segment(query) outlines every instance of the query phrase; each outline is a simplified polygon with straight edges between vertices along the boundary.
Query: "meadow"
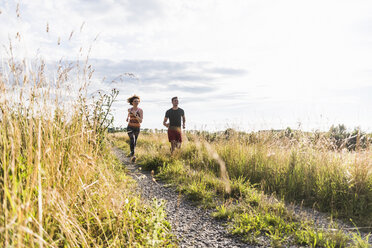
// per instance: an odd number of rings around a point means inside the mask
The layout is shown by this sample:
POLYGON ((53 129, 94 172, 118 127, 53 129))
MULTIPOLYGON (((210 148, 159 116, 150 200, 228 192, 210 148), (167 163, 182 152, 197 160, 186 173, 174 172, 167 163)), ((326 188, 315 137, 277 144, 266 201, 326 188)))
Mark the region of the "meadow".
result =
MULTIPOLYGON (((76 61, 53 60, 53 55, 48 62, 42 58, 43 48, 38 48, 34 57, 23 58, 29 42, 20 30, 13 30, 9 35, 9 46, 2 46, 0 70, 0 247, 177 247, 177 241, 167 220, 164 202, 156 199, 146 203, 138 194, 135 182, 129 175, 125 167, 112 153, 111 148, 115 146, 129 153, 128 137, 125 132, 109 134, 108 130, 112 125, 111 106, 119 94, 117 90, 88 94, 94 71, 89 62, 90 45, 88 49, 73 38, 80 33, 72 30, 68 37, 59 36, 57 41, 51 40, 56 30, 46 22, 45 37, 35 37, 40 41, 61 46, 61 41, 72 42, 67 54, 53 49, 65 58, 78 57, 76 61)), ((202 207, 215 209, 212 217, 224 220, 231 233, 251 244, 262 245, 261 237, 269 237, 272 247, 302 246, 319 247, 370 247, 372 219, 372 155, 371 136, 358 130, 349 133, 341 124, 324 133, 318 132, 309 133, 292 130, 244 133, 230 129, 220 132, 187 131, 182 149, 171 155, 165 131, 154 133, 148 130, 141 133, 137 148, 138 164, 145 170, 154 171, 156 178, 169 183, 190 200, 202 207), (320 226, 307 216, 300 216, 292 210, 293 206, 309 210, 316 209, 332 217, 327 226, 320 226), (339 224, 338 219, 350 223, 353 230, 347 230, 339 224)), ((23 24, 19 3, 15 5, 16 24, 23 24)), ((24 29, 30 26, 25 22, 24 29)))
MULTIPOLYGON (((0 81, 1 98, 0 145, 0 196, 1 206, 0 229, 0 242, 6 247, 177 247, 177 242, 171 232, 171 226, 167 220, 163 202, 156 200, 147 204, 137 195, 134 181, 127 174, 124 167, 111 153, 111 144, 129 152, 128 138, 126 133, 107 134, 108 128, 112 122, 110 108, 119 92, 115 89, 108 93, 99 92, 92 99, 86 96, 92 73, 91 68, 88 64, 71 64, 60 62, 54 79, 46 77, 45 64, 42 59, 28 62, 10 58, 2 69, 0 81), (76 78, 72 88, 70 78, 76 78)), ((250 243, 260 244, 260 236, 264 235, 270 238, 272 246, 301 245, 328 247, 368 247, 369 236, 358 232, 346 233, 333 222, 326 228, 318 229, 310 219, 299 218, 287 206, 288 202, 310 207, 329 213, 335 218, 347 219, 352 218, 354 224, 371 228, 371 148, 368 136, 357 134, 355 142, 339 142, 338 136, 331 137, 321 133, 305 133, 297 131, 245 133, 228 130, 218 133, 191 131, 186 133, 183 148, 171 156, 165 133, 141 132, 137 152, 140 166, 147 170, 154 170, 158 178, 171 183, 188 198, 201 206, 215 208, 214 217, 226 220, 230 231, 250 243)))
MULTIPOLYGON (((171 232, 171 226, 167 220, 163 202, 156 200, 147 204, 137 195, 134 181, 127 174, 123 165, 111 153, 111 146, 115 145, 129 153, 127 133, 108 134, 108 128, 112 124, 111 107, 119 92, 114 89, 110 93, 99 92, 91 98, 86 97, 93 71, 88 64, 60 62, 54 78, 48 78, 45 63, 42 59, 20 61, 10 56, 2 68, 0 82, 1 97, 0 146, 0 197, 1 205, 0 228, 0 243, 7 247, 177 247, 177 242, 171 232)), ((237 132, 231 129, 217 133, 190 131, 185 133, 185 142, 182 148, 171 156, 166 133, 141 132, 137 152, 140 166, 146 170, 153 170, 158 178, 169 182, 191 200, 202 206, 215 208, 214 217, 226 220, 230 231, 250 243, 259 244, 261 235, 269 237, 274 247, 290 245, 302 245, 326 247, 368 247, 369 235, 358 232, 346 233, 338 227, 336 221, 325 228, 317 228, 311 219, 301 218, 293 213, 288 207, 289 203, 310 207, 329 213, 333 218, 352 219, 357 226, 369 232, 371 225, 371 154, 370 137, 359 132, 345 138, 343 127, 336 127, 333 136, 328 133, 307 133, 289 130, 281 132, 269 131, 253 133, 237 132)))
MULTIPOLYGON (((58 61, 54 68, 40 57, 21 59, 16 48, 21 45, 10 42, 9 47, 4 49, 0 73, 0 243, 3 247, 177 247, 177 243, 166 217, 164 202, 155 199, 149 203, 139 197, 134 180, 127 173, 125 167, 111 152, 112 144, 129 153, 128 137, 126 133, 107 134, 113 122, 111 107, 119 91, 88 93, 94 70, 89 63, 89 54, 84 54, 81 47, 77 61, 58 61)), ((154 133, 148 130, 141 133, 137 148, 138 164, 145 170, 153 170, 157 178, 170 183, 189 199, 202 207, 215 208, 214 217, 225 220, 231 233, 238 236, 251 244, 260 244, 260 236, 270 237, 272 247, 295 245, 318 247, 369 247, 372 218, 372 158, 371 137, 357 130, 348 134, 343 126, 334 127, 327 133, 307 133, 293 130, 246 133, 229 129, 223 132, 187 131, 182 149, 171 156, 165 132, 154 133), (357 227, 354 232, 345 232, 335 221, 320 229, 310 218, 298 216, 289 208, 290 204, 326 212, 335 219, 350 220, 357 227)), ((21 40, 21 35, 17 32, 17 39, 21 40)))
MULTIPOLYGON (((372 217, 372 152, 368 135, 357 132, 357 136, 349 136, 341 142, 336 134, 344 132, 319 132, 309 133, 291 130, 254 132, 250 133, 238 132, 230 129, 223 132, 212 132, 189 131, 184 134, 185 141, 181 150, 171 156, 166 133, 143 132, 138 141, 138 163, 146 170, 154 170, 158 178, 173 184, 176 188, 191 200, 202 206, 215 208, 214 217, 224 219, 228 222, 231 233, 244 237, 248 242, 260 244, 259 238, 263 235, 270 237, 273 246, 302 245, 326 247, 368 247, 369 235, 362 235, 357 232, 346 234, 336 220, 341 219, 350 223, 352 227, 358 226, 367 233, 371 231, 372 217), (330 221, 328 227, 319 228, 312 219, 299 217, 292 212, 288 206, 292 204, 309 209, 315 209, 328 214, 336 221, 330 221), (356 138, 355 142, 350 142, 350 137, 356 138)), ((128 152, 128 139, 126 133, 113 133, 110 137, 115 145, 128 152)), ((344 130, 341 126, 332 129, 344 130)))
POLYGON ((110 93, 101 92, 92 98, 87 98, 87 90, 93 70, 87 63, 68 63, 60 61, 54 77, 50 78, 45 62, 41 58, 20 60, 11 56, 14 52, 11 45, 7 52, 9 58, 3 62, 0 73, 0 234, 0 247, 152 247, 175 246, 169 223, 165 218, 164 204, 159 201, 145 203, 136 192, 134 181, 128 176, 122 164, 111 153, 110 146, 106 139, 106 130, 112 120, 109 113, 111 104, 119 92, 114 90, 110 93))

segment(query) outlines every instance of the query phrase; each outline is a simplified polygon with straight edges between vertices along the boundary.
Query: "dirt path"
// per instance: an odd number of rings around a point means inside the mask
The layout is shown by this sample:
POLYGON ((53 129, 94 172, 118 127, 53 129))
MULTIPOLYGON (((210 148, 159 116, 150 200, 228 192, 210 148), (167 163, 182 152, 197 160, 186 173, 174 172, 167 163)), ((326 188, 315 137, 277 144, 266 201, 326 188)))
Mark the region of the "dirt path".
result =
POLYGON ((210 216, 211 210, 205 210, 194 206, 173 189, 160 182, 156 182, 153 178, 150 172, 141 171, 136 164, 131 163, 124 153, 124 152, 119 149, 114 147, 113 150, 116 155, 128 169, 132 177, 138 182, 138 186, 142 196, 144 199, 151 200, 154 198, 166 200, 166 208, 168 219, 172 226, 172 231, 177 237, 180 247, 256 247, 244 243, 228 234, 227 230, 223 227, 223 223, 215 219, 210 216))

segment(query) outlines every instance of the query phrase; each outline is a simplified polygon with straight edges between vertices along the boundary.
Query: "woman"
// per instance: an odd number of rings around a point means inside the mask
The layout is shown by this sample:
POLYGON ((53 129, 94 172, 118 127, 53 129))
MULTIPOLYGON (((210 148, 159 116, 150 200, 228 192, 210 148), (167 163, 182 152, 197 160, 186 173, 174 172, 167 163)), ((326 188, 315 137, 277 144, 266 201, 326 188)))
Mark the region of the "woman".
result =
POLYGON ((128 103, 134 107, 129 108, 128 111, 128 115, 126 121, 128 122, 127 131, 128 135, 130 139, 130 148, 131 152, 129 156, 132 157, 132 161, 135 162, 136 159, 135 154, 135 150, 136 144, 140 131, 140 126, 142 122, 143 118, 143 110, 137 107, 140 102, 140 97, 136 95, 134 95, 127 99, 128 103))

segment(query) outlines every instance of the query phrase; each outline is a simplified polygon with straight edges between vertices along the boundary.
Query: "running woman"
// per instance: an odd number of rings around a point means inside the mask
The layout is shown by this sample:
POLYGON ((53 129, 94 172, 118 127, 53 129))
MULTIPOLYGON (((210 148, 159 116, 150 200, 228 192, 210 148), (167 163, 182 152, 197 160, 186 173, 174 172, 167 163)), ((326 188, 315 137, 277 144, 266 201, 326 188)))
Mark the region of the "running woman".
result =
POLYGON ((181 119, 182 117, 182 126, 184 130, 185 128, 185 124, 186 120, 185 117, 184 110, 178 107, 179 102, 177 97, 173 97, 171 101, 173 106, 172 108, 166 111, 165 117, 163 123, 163 125, 167 127, 168 129, 168 139, 170 143, 171 141, 171 153, 173 153, 175 149, 176 148, 180 148, 181 146, 182 140, 181 119), (169 118, 169 123, 167 123, 167 122, 169 118))
POLYGON ((126 121, 128 122, 127 131, 128 135, 130 139, 130 148, 131 152, 130 152, 129 156, 132 157, 132 161, 135 162, 136 159, 135 154, 135 149, 137 141, 140 131, 140 126, 142 122, 143 118, 143 110, 138 107, 138 105, 140 102, 140 97, 136 95, 134 95, 127 99, 128 103, 134 107, 129 108, 128 111, 128 115, 126 121))

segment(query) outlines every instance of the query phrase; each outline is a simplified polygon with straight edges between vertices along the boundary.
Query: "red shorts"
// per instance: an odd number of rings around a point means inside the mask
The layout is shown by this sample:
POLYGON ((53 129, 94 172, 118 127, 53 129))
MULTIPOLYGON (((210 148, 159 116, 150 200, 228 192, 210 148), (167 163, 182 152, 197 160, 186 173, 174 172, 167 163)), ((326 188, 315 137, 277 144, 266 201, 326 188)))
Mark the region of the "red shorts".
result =
POLYGON ((169 142, 173 141, 182 142, 182 135, 181 128, 173 129, 174 128, 169 128, 168 131, 168 138, 169 142))

